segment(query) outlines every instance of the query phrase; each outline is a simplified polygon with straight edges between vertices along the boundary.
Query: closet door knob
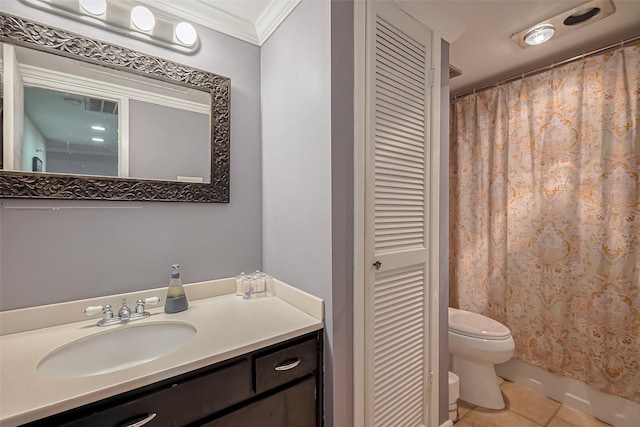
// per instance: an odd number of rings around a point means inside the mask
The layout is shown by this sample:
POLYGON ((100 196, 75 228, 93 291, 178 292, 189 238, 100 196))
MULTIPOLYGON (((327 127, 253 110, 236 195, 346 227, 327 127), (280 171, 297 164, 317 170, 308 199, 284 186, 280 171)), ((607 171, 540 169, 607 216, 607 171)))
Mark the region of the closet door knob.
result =
POLYGON ((379 260, 375 262, 374 261, 373 265, 375 268, 375 270, 380 270, 382 264, 379 260))

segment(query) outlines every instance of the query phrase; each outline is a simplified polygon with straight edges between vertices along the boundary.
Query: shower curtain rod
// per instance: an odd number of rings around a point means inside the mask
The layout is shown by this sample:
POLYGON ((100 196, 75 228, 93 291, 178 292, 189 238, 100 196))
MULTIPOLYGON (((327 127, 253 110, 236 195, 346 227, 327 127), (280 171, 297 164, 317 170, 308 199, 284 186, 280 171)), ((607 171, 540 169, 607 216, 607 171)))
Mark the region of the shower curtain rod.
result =
POLYGON ((546 71, 554 68, 563 65, 598 54, 618 47, 622 47, 627 44, 640 40, 640 35, 639 35, 620 42, 585 53, 542 67, 526 72, 518 74, 506 79, 497 81, 496 83, 484 86, 478 89, 475 89, 450 97, 454 99, 474 93, 479 92, 526 77, 546 71))

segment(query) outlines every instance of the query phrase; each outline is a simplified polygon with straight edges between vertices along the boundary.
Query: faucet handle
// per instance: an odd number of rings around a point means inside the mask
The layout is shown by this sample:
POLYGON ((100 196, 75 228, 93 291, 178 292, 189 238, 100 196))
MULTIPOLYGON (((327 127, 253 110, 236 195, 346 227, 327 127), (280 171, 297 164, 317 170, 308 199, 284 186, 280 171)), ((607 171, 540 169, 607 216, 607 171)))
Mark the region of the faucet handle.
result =
POLYGON ((90 316, 96 314, 101 313, 104 307, 105 306, 88 306, 90 307, 86 307, 82 312, 84 314, 88 316, 90 316))
POLYGON ((155 297, 149 297, 144 299, 144 304, 148 304, 153 305, 158 304, 161 300, 161 298, 157 296, 153 296, 155 297))
POLYGON ((145 304, 148 304, 153 305, 157 304, 161 301, 161 297, 153 296, 155 297, 150 297, 143 299, 138 299, 136 303, 135 309, 135 313, 141 315, 145 314, 145 304))
POLYGON ((103 306, 90 306, 84 309, 82 313, 89 316, 102 312, 103 315, 101 320, 96 324, 99 326, 104 326, 110 324, 117 323, 118 319, 114 318, 114 317, 111 305, 107 304, 103 306))
POLYGON ((107 304, 108 305, 100 306, 89 306, 85 308, 82 312, 84 314, 88 316, 90 316, 95 314, 102 313, 101 312, 106 314, 111 311, 111 305, 107 304))

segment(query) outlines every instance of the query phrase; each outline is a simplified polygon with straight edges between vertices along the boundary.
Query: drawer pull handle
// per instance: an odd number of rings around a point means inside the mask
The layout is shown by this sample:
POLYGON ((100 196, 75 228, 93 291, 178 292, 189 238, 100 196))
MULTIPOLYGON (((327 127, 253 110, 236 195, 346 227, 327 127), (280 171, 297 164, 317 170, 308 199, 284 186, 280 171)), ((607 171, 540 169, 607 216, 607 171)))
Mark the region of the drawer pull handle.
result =
POLYGON ((300 364, 301 360, 299 358, 292 361, 287 361, 275 367, 276 372, 277 371, 287 371, 292 369, 296 367, 300 364))
POLYGON ((127 425, 126 427, 139 427, 143 426, 149 422, 156 417, 157 414, 155 413, 151 413, 143 419, 132 424, 127 425))

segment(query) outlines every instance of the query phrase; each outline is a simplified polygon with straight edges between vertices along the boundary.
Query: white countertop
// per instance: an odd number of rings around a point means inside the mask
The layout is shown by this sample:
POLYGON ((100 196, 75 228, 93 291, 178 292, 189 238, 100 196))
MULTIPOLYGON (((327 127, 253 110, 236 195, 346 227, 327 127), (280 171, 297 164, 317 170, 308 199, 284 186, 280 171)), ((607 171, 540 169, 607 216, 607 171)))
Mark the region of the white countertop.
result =
MULTIPOLYGON (((0 337, 0 426, 11 427, 32 421, 219 362, 323 328, 323 301, 276 280, 272 295, 246 300, 232 294, 215 295, 233 288, 232 279, 184 286, 189 302, 189 310, 174 314, 165 314, 162 307, 150 309, 152 316, 126 324, 103 327, 96 326, 99 315, 87 320, 7 334, 0 337), (120 328, 167 321, 192 324, 197 330, 196 336, 175 351, 150 362, 123 370, 99 375, 69 378, 46 377, 36 371, 38 364, 48 353, 67 343, 115 328, 120 328), (217 284, 217 291, 209 292, 205 289, 215 289, 217 284), (195 294, 201 299, 192 299, 195 294)), ((61 310, 55 306, 45 306, 39 311, 35 308, 2 313, 0 320, 14 322, 25 316, 46 316, 61 310)), ((102 304, 101 298, 74 302, 73 307, 102 304)), ((137 298, 139 293, 132 293, 129 305, 137 298)), ((126 342, 118 350, 126 349, 126 342)), ((66 309, 70 303, 63 303, 66 309)))

